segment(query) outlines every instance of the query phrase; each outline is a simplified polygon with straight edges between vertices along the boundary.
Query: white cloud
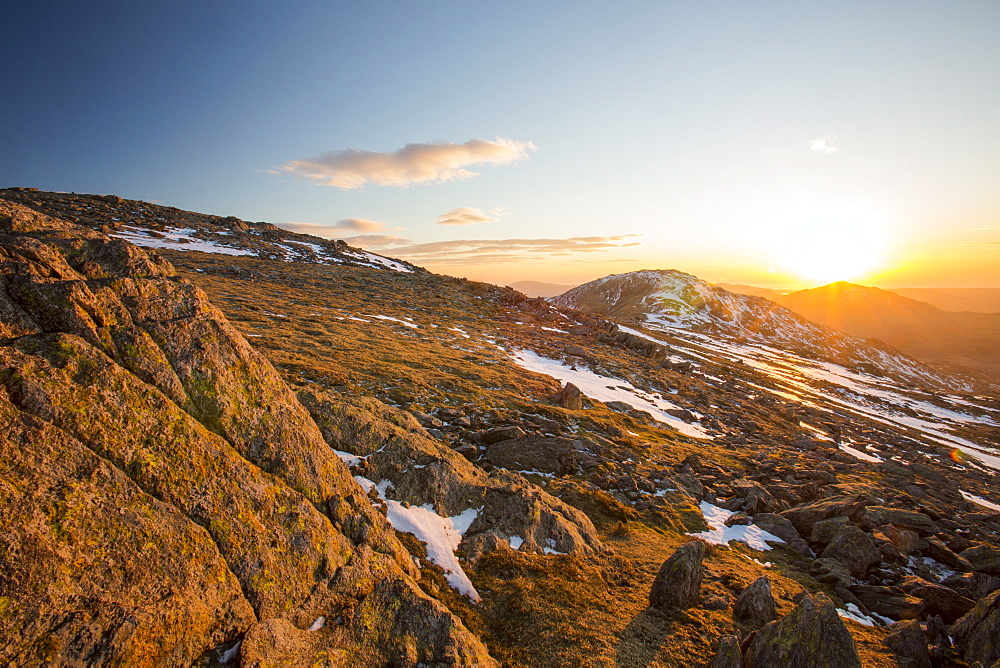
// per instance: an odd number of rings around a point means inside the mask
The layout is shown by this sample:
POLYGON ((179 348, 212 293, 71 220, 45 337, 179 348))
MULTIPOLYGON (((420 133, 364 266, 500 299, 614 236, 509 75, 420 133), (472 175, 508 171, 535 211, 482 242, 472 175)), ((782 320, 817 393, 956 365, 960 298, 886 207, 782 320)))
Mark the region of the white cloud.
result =
POLYGON ((442 225, 462 225, 491 222, 498 220, 497 216, 488 214, 477 208, 464 207, 453 209, 438 217, 437 224, 442 225))
POLYGON ((401 237, 397 235, 387 235, 372 234, 368 235, 359 235, 342 238, 349 245, 369 249, 411 244, 412 240, 401 237))
POLYGON ((279 227, 290 231, 324 237, 339 238, 345 233, 353 233, 362 232, 375 233, 383 231, 387 225, 383 222, 357 218, 341 219, 333 224, 321 224, 293 222, 277 223, 279 227))
POLYGON ((829 134, 815 139, 810 142, 810 150, 825 154, 829 154, 842 151, 843 150, 833 145, 837 139, 836 135, 829 134))
POLYGON ((591 236, 556 239, 457 240, 414 244, 393 249, 392 255, 420 264, 446 266, 469 264, 492 264, 523 260, 536 260, 551 257, 572 256, 581 253, 601 252, 642 245, 633 239, 642 235, 628 234, 602 237, 591 236))
POLYGON ((357 189, 369 184, 385 186, 405 187, 418 183, 439 183, 470 178, 479 174, 466 168, 473 165, 490 164, 507 164, 528 158, 528 152, 538 149, 533 143, 498 137, 493 140, 473 139, 461 144, 451 143, 409 144, 394 152, 369 151, 350 148, 326 152, 317 157, 290 161, 271 173, 288 173, 300 179, 343 189, 357 189))

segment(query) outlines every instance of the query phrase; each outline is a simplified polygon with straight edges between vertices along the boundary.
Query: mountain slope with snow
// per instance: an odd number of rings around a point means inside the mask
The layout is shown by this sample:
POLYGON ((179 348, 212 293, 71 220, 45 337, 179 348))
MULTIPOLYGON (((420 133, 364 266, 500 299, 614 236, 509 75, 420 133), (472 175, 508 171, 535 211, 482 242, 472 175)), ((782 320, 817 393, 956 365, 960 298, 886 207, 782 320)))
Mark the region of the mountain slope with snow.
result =
POLYGON ((407 273, 424 270, 407 262, 386 257, 350 246, 341 240, 334 240, 293 232, 265 222, 248 222, 233 216, 226 217, 197 213, 111 195, 106 196, 45 192, 24 188, 8 188, 0 190, 0 198, 27 206, 45 214, 85 226, 145 248, 198 252, 292 262, 366 267, 407 273))
POLYGON ((851 369, 939 387, 966 388, 962 382, 937 372, 877 341, 862 341, 806 319, 785 307, 760 297, 732 293, 689 274, 673 270, 645 270, 605 277, 582 285, 550 300, 553 304, 595 314, 638 322, 652 329, 667 331, 682 330, 725 337, 734 341, 765 344, 809 357, 832 362, 851 369))

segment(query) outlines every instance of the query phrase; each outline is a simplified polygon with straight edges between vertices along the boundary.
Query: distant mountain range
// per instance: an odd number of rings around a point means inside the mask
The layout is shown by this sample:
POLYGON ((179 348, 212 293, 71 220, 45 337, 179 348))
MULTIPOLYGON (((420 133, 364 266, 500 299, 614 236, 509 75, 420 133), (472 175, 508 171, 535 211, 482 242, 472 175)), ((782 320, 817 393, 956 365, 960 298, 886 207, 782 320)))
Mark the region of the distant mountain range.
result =
POLYGON ((545 298, 554 297, 563 293, 575 287, 574 285, 553 284, 549 283, 534 281, 521 281, 510 284, 510 286, 529 297, 541 297, 545 298))
POLYGON ((761 297, 732 293, 689 274, 674 270, 645 270, 605 277, 582 285, 550 300, 554 304, 608 317, 633 320, 654 328, 669 330, 687 330, 782 348, 810 357, 833 362, 851 368, 881 375, 891 375, 900 380, 945 385, 949 383, 920 363, 877 341, 863 341, 807 319, 787 308, 761 297))
POLYGON ((929 304, 902 296, 893 291, 841 282, 792 293, 775 301, 811 320, 830 326, 853 336, 878 339, 920 360, 983 371, 994 377, 1000 377, 1000 313, 947 312, 929 304))

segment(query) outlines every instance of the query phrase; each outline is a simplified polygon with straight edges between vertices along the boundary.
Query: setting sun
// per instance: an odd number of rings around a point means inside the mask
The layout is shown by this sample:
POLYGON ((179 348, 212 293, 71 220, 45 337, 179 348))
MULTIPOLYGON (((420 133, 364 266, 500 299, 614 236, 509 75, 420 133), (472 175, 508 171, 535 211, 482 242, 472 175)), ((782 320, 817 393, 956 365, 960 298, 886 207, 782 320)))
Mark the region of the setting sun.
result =
POLYGON ((762 241, 768 246, 775 263, 803 279, 823 284, 841 280, 857 279, 879 268, 885 261, 886 224, 880 216, 864 208, 829 202, 794 202, 774 212, 770 222, 771 230, 762 241))

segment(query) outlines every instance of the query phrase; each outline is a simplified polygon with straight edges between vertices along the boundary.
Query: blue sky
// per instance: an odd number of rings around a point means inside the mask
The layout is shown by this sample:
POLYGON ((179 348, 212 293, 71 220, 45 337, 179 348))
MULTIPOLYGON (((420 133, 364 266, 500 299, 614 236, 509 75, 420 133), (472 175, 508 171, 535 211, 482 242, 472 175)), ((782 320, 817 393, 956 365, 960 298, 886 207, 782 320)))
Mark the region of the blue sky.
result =
POLYGON ((406 257, 438 271, 498 282, 532 279, 571 283, 638 268, 678 268, 717 281, 796 286, 843 278, 884 285, 1000 285, 1000 39, 1000 3, 992 2, 738 2, 563 3, 325 2, 16 2, 5 8, 2 75, 6 99, 0 109, 0 185, 114 194, 210 213, 260 220, 356 239, 381 253, 406 257), (360 188, 321 184, 303 174, 303 160, 357 176, 360 188), (452 156, 427 180, 410 181, 414 159, 441 146, 452 156), (352 148, 396 171, 386 186, 372 180, 370 163, 346 158, 352 148), (518 146, 492 163, 479 161, 474 140, 518 146))

